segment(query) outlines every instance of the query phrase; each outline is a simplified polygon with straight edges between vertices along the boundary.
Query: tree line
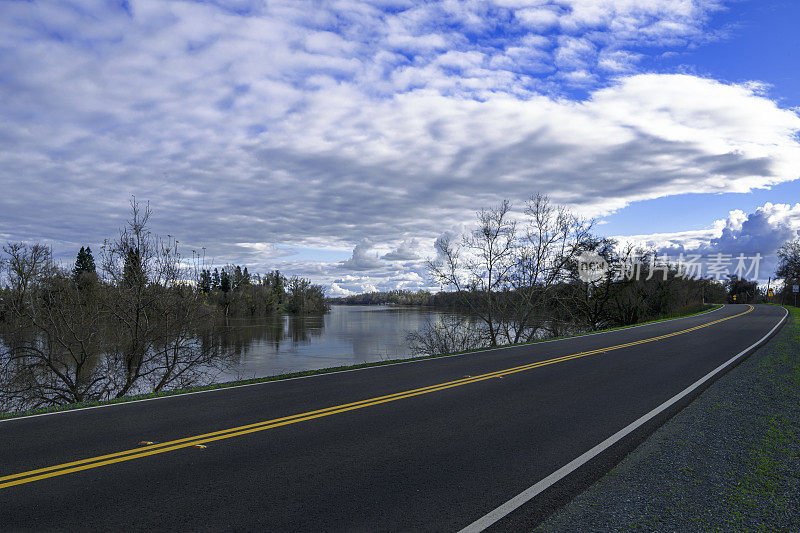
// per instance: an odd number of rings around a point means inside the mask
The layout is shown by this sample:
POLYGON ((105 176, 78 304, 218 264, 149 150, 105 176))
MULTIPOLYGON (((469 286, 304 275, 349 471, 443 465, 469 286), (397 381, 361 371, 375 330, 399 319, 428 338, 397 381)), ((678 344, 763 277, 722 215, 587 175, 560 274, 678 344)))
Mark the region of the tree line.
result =
POLYGON ((385 305, 383 304, 414 306, 439 306, 444 304, 443 300, 447 297, 438 297, 439 295, 423 290, 416 291, 402 290, 393 290, 389 291, 376 291, 340 297, 332 297, 328 298, 328 302, 332 304, 345 305, 385 305))
POLYGON ((276 270, 263 275, 257 273, 251 276, 247 268, 236 265, 228 265, 220 269, 201 269, 197 286, 206 301, 221 310, 225 316, 263 316, 281 312, 296 314, 322 314, 330 309, 325 297, 324 288, 320 285, 314 284, 309 280, 297 277, 288 278, 276 270))
POLYGON ((134 200, 131 204, 131 217, 115 239, 105 241, 96 260, 90 247, 82 247, 71 270, 57 264, 50 248, 42 244, 7 243, 0 254, 0 274, 5 281, 0 293, 0 411, 45 407, 54 405, 96 401, 139 393, 178 389, 210 382, 219 370, 229 364, 225 348, 211 330, 219 317, 243 314, 253 315, 284 311, 295 313, 324 312, 327 308, 321 287, 301 278, 287 278, 276 271, 263 276, 248 274, 247 269, 231 265, 217 272, 217 283, 213 272, 192 266, 182 257, 176 240, 155 235, 147 228, 152 211, 134 200))
MULTIPOLYGON (((442 237, 436 242, 437 258, 427 263, 430 274, 469 315, 469 320, 448 317, 427 325, 422 331, 409 333, 408 339, 415 352, 429 354, 445 353, 525 342, 580 332, 627 325, 689 313, 701 309, 708 303, 754 303, 766 301, 767 297, 756 281, 731 275, 722 280, 692 276, 679 264, 659 263, 656 252, 593 235, 594 221, 580 218, 563 206, 554 204, 544 195, 536 194, 526 202, 522 216, 514 216, 508 201, 476 213, 476 222, 471 231, 459 238, 442 237), (586 267, 593 262, 603 267, 595 271, 586 267)), ((793 241, 784 246, 778 254, 780 262, 777 275, 787 281, 774 299, 788 303, 789 280, 800 279, 800 243, 793 241)))

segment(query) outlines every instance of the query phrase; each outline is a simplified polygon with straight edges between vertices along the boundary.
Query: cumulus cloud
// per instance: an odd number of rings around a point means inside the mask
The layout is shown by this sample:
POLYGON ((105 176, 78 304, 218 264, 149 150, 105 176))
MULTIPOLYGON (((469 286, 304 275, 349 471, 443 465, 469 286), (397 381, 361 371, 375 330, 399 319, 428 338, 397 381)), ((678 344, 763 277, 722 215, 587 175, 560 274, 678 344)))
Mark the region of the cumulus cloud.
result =
POLYGON ((359 271, 362 270, 371 270, 384 267, 385 265, 377 256, 369 253, 373 246, 371 242, 367 239, 363 239, 353 250, 352 257, 339 263, 342 269, 359 271))
POLYGON ((411 261, 421 259, 418 254, 419 244, 416 239, 411 239, 409 240, 405 240, 395 249, 381 257, 381 259, 388 261, 411 261))
POLYGON ((800 117, 767 98, 759 85, 725 83, 688 75, 634 74, 642 45, 675 49, 706 40, 705 24, 721 2, 700 0, 527 0, 325 3, 248 1, 207 3, 152 0, 115 5, 96 1, 81 9, 68 2, 0 2, 0 116, 4 122, 0 137, 0 229, 9 239, 50 240, 70 249, 100 242, 124 222, 129 195, 152 201, 154 231, 177 235, 184 245, 227 261, 276 265, 332 281, 344 271, 365 273, 373 287, 425 285, 414 262, 432 252, 432 242, 443 231, 471 220, 475 210, 507 198, 520 202, 539 190, 590 215, 604 214, 634 201, 689 192, 744 191, 798 178, 800 117), (352 258, 322 265, 287 260, 291 248, 353 248, 352 258), (565 86, 586 86, 588 96, 579 102, 566 98, 565 86))
POLYGON ((800 203, 793 205, 767 203, 748 214, 740 210, 732 210, 726 219, 718 220, 709 229, 687 232, 632 236, 623 239, 657 249, 660 253, 674 260, 681 255, 697 254, 707 259, 722 254, 730 257, 734 262, 738 256, 755 257, 758 253, 762 258, 757 276, 762 282, 774 274, 776 263, 776 252, 786 241, 796 239, 800 234, 800 203))

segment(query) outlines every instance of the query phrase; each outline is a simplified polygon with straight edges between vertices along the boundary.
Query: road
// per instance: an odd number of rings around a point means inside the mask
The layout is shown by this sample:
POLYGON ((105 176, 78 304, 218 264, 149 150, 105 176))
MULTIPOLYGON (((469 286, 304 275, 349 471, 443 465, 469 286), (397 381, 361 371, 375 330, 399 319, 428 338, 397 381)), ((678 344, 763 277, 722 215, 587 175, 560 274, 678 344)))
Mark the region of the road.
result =
POLYGON ((702 315, 576 338, 447 357, 0 422, 0 530, 170 530, 369 531, 517 530, 530 527, 596 478, 710 382, 712 371, 723 372, 777 329, 786 311, 775 306, 730 305, 702 315))

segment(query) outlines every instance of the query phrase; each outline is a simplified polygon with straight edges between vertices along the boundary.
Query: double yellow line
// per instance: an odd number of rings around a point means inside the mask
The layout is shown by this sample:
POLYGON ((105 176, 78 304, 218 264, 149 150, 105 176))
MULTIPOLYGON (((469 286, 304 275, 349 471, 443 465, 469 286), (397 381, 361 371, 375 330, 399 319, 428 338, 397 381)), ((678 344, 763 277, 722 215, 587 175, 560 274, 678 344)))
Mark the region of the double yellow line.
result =
POLYGON ((5 476, 0 478, 0 490, 14 486, 108 465, 204 444, 212 442, 350 411, 461 386, 489 379, 501 378, 508 375, 570 360, 660 340, 695 331, 750 313, 755 307, 749 306, 748 310, 741 313, 683 330, 671 333, 609 347, 587 351, 474 376, 415 389, 284 417, 147 446, 5 476))

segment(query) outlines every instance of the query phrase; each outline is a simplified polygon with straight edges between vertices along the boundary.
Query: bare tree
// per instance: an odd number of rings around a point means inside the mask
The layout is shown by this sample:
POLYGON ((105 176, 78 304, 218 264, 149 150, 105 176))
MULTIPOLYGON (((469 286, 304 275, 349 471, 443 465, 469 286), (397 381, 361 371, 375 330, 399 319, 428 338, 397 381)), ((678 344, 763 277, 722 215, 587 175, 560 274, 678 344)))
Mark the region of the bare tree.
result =
POLYGON ((6 400, 20 406, 41 407, 60 404, 98 400, 107 396, 111 390, 108 375, 107 361, 103 355, 104 317, 95 291, 80 288, 69 276, 68 272, 56 271, 53 275, 28 285, 25 301, 12 307, 15 327, 3 329, 2 342, 7 348, 0 356, 1 379, 0 392, 6 400))
POLYGON ((9 242, 2 248, 6 256, 4 260, 10 283, 15 298, 19 304, 24 300, 31 285, 41 278, 51 273, 55 267, 52 258, 52 250, 47 246, 40 244, 29 244, 21 242, 13 243, 9 242))
POLYGON ((505 201, 497 208, 483 210, 477 213, 477 227, 458 242, 443 238, 436 242, 439 260, 429 262, 428 267, 435 280, 444 286, 455 290, 460 296, 464 305, 485 324, 490 346, 534 340, 544 323, 553 322, 548 309, 556 299, 555 291, 568 277, 570 263, 589 237, 593 222, 582 219, 571 213, 565 206, 553 205, 547 196, 536 194, 527 202, 524 214, 524 232, 520 237, 517 222, 511 219, 509 202, 505 201))
POLYGON ((147 229, 150 207, 142 207, 133 200, 132 216, 115 241, 105 243, 102 264, 103 279, 75 280, 68 272, 53 266, 49 250, 39 245, 9 245, 4 248, 13 269, 9 275, 12 298, 10 319, 0 324, 0 391, 7 408, 26 408, 98 400, 138 393, 186 387, 210 381, 214 372, 229 360, 223 356, 215 336, 204 334, 213 318, 213 310, 203 305, 199 293, 184 282, 177 240, 159 238, 147 229))
POLYGON ((407 332, 406 340, 412 353, 419 355, 436 355, 463 352, 480 348, 488 344, 482 328, 477 328, 467 320, 457 316, 444 316, 435 321, 429 321, 420 330, 407 332))
POLYGON ((114 296, 106 301, 107 310, 116 327, 111 329, 109 337, 109 355, 115 367, 115 375, 118 380, 115 396, 120 397, 129 394, 144 381, 152 384, 153 390, 158 391, 177 382, 184 384, 201 379, 204 368, 216 360, 214 348, 198 342, 196 332, 205 321, 203 315, 207 313, 195 292, 185 287, 177 241, 170 238, 164 240, 147 229, 152 212, 148 204, 143 207, 134 198, 131 202, 131 217, 115 241, 104 243, 101 263, 103 272, 110 281, 114 296))
POLYGON ((609 308, 613 298, 621 286, 618 282, 615 275, 619 269, 623 258, 616 254, 617 242, 611 239, 590 237, 583 242, 569 266, 571 279, 569 297, 565 301, 571 310, 574 320, 594 331, 606 326, 609 321, 609 308), (607 267, 604 272, 600 272, 596 279, 582 279, 579 272, 581 266, 579 259, 583 253, 591 253, 605 261, 607 267))
POLYGON ((508 301, 509 311, 503 325, 507 342, 514 343, 532 341, 543 324, 549 321, 549 315, 553 305, 559 301, 554 295, 554 290, 567 279, 568 267, 590 235, 594 221, 580 218, 563 205, 553 205, 548 197, 537 193, 528 200, 525 210, 526 220, 525 233, 515 248, 515 264, 509 277, 510 291, 508 301))
POLYGON ((489 345, 497 347, 499 334, 498 323, 501 302, 498 298, 498 293, 508 288, 511 271, 515 264, 514 258, 516 231, 516 223, 508 218, 511 207, 509 201, 503 201, 498 207, 480 210, 476 215, 478 225, 470 234, 463 236, 459 243, 454 243, 448 238, 441 238, 435 243, 440 259, 428 262, 428 267, 435 280, 444 286, 454 289, 461 297, 463 302, 487 327, 489 345))

